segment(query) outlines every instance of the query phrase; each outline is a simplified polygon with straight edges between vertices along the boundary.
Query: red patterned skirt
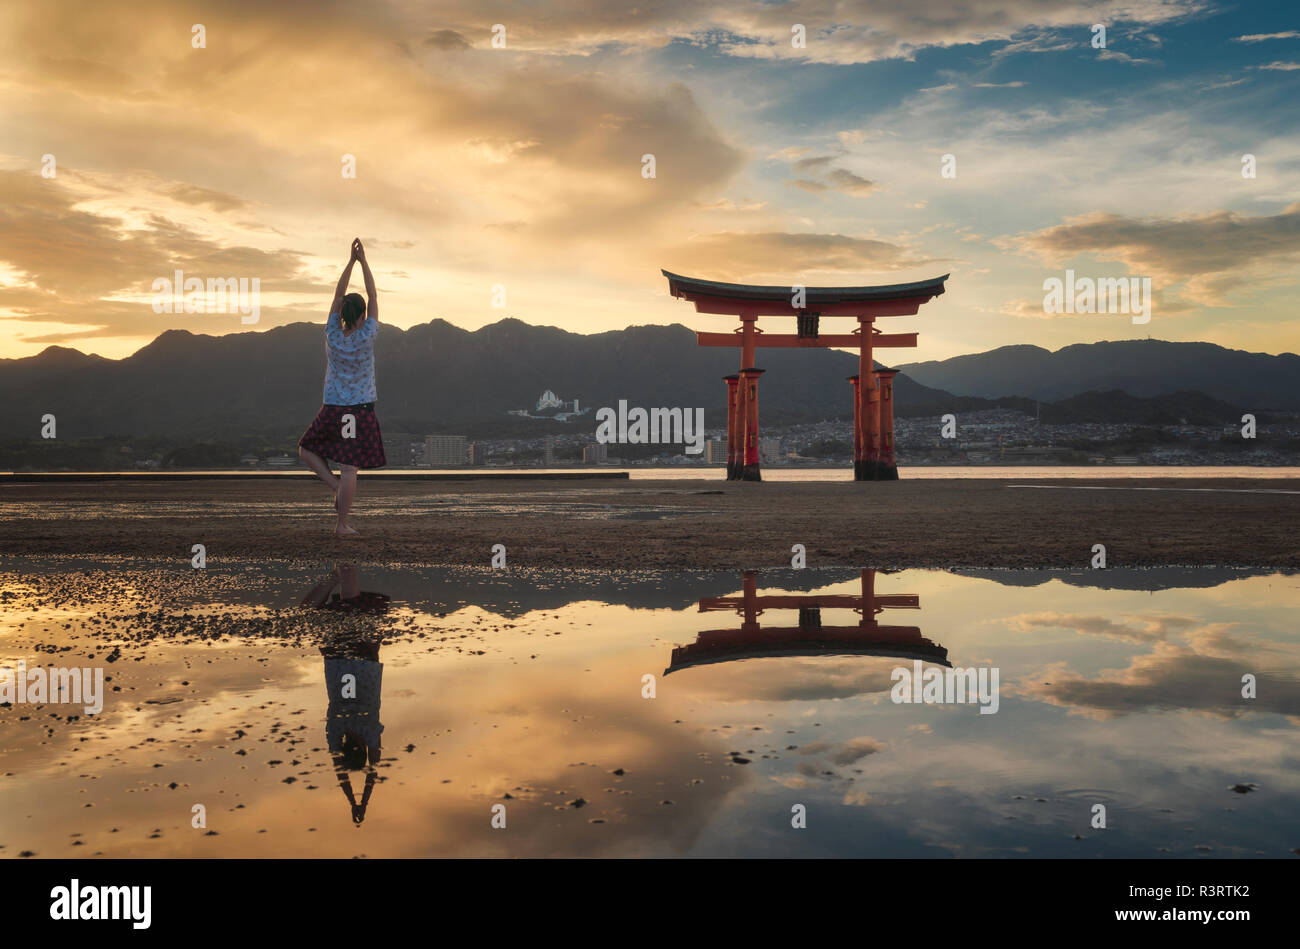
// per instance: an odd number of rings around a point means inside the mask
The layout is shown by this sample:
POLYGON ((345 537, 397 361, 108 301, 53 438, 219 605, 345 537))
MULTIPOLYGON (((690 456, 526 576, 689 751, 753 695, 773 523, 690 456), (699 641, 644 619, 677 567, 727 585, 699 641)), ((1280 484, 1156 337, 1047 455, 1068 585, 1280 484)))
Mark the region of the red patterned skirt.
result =
POLYGON ((379 468, 386 465, 381 429, 373 408, 373 403, 355 406, 323 405, 312 423, 300 439, 299 446, 313 452, 326 460, 363 469, 379 468), (344 437, 344 414, 351 414, 355 420, 355 431, 352 437, 344 437))

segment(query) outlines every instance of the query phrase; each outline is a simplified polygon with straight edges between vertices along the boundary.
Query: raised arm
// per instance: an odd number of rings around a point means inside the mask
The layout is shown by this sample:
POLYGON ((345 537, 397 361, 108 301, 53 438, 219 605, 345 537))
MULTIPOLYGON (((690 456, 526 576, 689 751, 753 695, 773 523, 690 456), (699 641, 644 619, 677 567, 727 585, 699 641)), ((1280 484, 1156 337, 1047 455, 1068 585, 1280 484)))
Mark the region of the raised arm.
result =
POLYGON ((378 301, 375 283, 365 255, 364 249, 359 238, 354 243, 354 253, 357 259, 361 263, 365 288, 368 300, 367 307, 367 319, 377 320, 377 311, 378 301))
POLYGON ((354 240, 349 261, 342 273, 329 309, 328 313, 332 314, 340 311, 343 296, 347 293, 347 289, 350 283, 352 269, 358 258, 357 253, 360 242, 354 240))

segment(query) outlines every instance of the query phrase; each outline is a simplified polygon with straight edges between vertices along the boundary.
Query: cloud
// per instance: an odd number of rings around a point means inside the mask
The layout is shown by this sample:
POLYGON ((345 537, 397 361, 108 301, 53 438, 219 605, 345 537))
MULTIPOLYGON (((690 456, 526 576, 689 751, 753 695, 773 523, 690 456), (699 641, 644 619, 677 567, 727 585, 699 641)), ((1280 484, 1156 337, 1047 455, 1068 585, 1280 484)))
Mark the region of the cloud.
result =
MULTIPOLYGON (((21 276, 17 285, 0 288, 0 308, 35 324, 56 324, 66 327, 58 332, 26 337, 18 330, 11 333, 30 342, 65 342, 85 337, 126 336, 214 318, 197 316, 188 321, 153 313, 150 299, 153 281, 181 269, 187 276, 259 278, 262 291, 319 291, 320 284, 306 272, 304 255, 291 249, 265 250, 246 245, 224 244, 167 217, 150 213, 134 224, 112 214, 83 209, 85 196, 59 179, 45 179, 31 172, 0 171, 0 259, 21 276), (120 298, 139 295, 139 302, 120 298)), ((173 190, 182 202, 240 205, 239 200, 194 186, 178 185, 173 190)))
MULTIPOLYGON (((456 36, 478 46, 481 37, 446 22, 433 34, 401 5, 320 4, 304 19, 289 6, 236 2, 181 13, 167 3, 140 3, 131 15, 52 2, 6 8, 0 39, 6 78, 0 97, 15 155, 56 154, 58 179, 31 177, 22 196, 11 178, 2 183, 0 265, 22 274, 39 292, 5 293, 5 311, 62 340, 135 332, 141 344, 159 323, 148 310, 137 319, 106 300, 147 290, 152 279, 180 266, 187 272, 261 276, 263 292, 328 294, 348 242, 358 230, 383 236, 418 289, 395 304, 405 324, 427 318, 427 295, 442 285, 431 269, 453 274, 466 299, 483 299, 478 284, 501 279, 546 281, 533 296, 579 296, 592 273, 607 281, 654 270, 643 261, 699 225, 691 219, 723 194, 747 157, 713 126, 685 85, 573 67, 557 59, 461 47, 456 36), (209 46, 198 51, 190 46, 190 22, 206 22, 209 46), (103 64, 85 49, 130 48, 134 54, 103 64), (339 175, 343 154, 357 158, 355 179, 339 175), (644 154, 657 158, 656 178, 641 176, 644 154), (99 300, 106 318, 85 319, 99 300), (447 50, 461 49, 449 70, 447 50)), ((264 300, 263 323, 275 326, 278 312, 264 300)))
POLYGON ((886 135, 892 135, 897 133, 889 130, 879 129, 850 129, 837 132, 836 136, 840 143, 845 146, 859 145, 871 139, 886 135))
POLYGON ((836 742, 824 741, 813 742, 798 749, 799 754, 818 756, 837 766, 847 766, 853 764, 870 755, 885 750, 888 746, 886 742, 868 736, 864 736, 836 742))
MULTIPOLYGON (((520 318, 588 331, 671 318, 651 289, 660 265, 693 271, 697 251, 707 266, 789 280, 788 264, 866 283, 953 252, 955 227, 978 219, 982 233, 1025 231, 1065 220, 1097 181, 1106 181, 1124 208, 1167 207, 1165 218, 1211 207, 1199 185, 1210 140, 1223 141, 1225 122, 1204 111, 1170 111, 1180 122, 1149 120, 1167 97, 1061 85, 1011 71, 1026 56, 1092 61, 1090 23, 1122 23, 1134 38, 1195 15, 1202 2, 1010 0, 995 7, 927 0, 872 11, 869 23, 851 0, 735 4, 727 0, 670 0, 637 8, 578 0, 484 6, 468 0, 284 3, 139 0, 129 11, 62 0, 15 0, 0 11, 0 109, 7 117, 3 167, 31 168, 46 151, 58 155, 60 184, 93 175, 47 238, 78 248, 72 225, 93 229, 84 274, 47 260, 39 292, 27 288, 20 313, 42 336, 91 324, 121 331, 129 319, 117 306, 162 259, 245 249, 279 259, 282 298, 263 310, 264 323, 323 304, 348 242, 358 231, 392 241, 380 264, 411 275, 388 313, 397 326, 426 321, 431 303, 462 326, 491 321, 482 287, 509 279, 520 318), (851 72, 791 66, 915 60, 866 100, 855 94, 851 72), (962 179, 940 182, 936 157, 951 150, 962 160, 962 179), (782 162, 823 159, 794 173, 764 163, 769 154, 782 162), (791 23, 808 26, 807 49, 790 47, 791 23), (193 22, 207 24, 207 49, 189 44, 193 22), (491 26, 506 24, 506 48, 490 49, 491 26), (344 153, 357 158, 357 178, 339 176, 344 153), (645 154, 656 156, 656 177, 640 175, 645 154), (917 94, 944 84, 959 87, 945 94, 917 94)), ((1264 96, 1289 73, 1249 70, 1218 64, 1211 78, 1252 77, 1236 94, 1262 98, 1234 115, 1265 114, 1264 96)), ((1245 138, 1283 181, 1291 132, 1252 133, 1245 138)), ((974 334, 966 323, 931 343, 957 347, 995 345, 1001 328, 974 334)), ((1242 278, 1241 268, 1203 278, 1206 287, 1221 294, 1242 278)), ((979 246, 978 266, 1030 268, 979 246)), ((1281 185, 1262 181, 1245 201, 1276 199, 1281 185)), ((30 257, 37 251, 0 236, 0 247, 30 257)), ((1268 348, 1295 344, 1273 335, 1268 348)))
POLYGON ((444 29, 437 31, 425 38, 423 42, 425 46, 442 50, 465 50, 473 48, 466 38, 454 30, 444 29))
POLYGON ((1098 60, 1108 60, 1140 65, 1159 65, 1158 61, 1149 59, 1134 57, 1120 51, 1107 48, 1100 51, 1097 55, 1098 60))
POLYGON ((1300 202, 1274 215, 1253 216, 1225 210, 1181 218, 1135 218, 1107 212, 1096 212, 1071 218, 1059 225, 994 241, 998 246, 1028 254, 1061 266, 1083 254, 1124 263, 1133 274, 1149 276, 1161 284, 1186 284, 1186 295, 1206 305, 1220 305, 1226 292, 1256 280, 1295 279, 1294 265, 1300 252, 1300 202))
POLYGON ((880 189, 877 183, 857 175, 845 169, 833 167, 831 163, 837 160, 837 156, 818 155, 806 157, 800 157, 791 163, 792 170, 801 174, 810 174, 815 177, 800 177, 792 180, 790 184, 813 193, 832 191, 855 197, 865 197, 880 189))
POLYGON ((688 263, 698 272, 727 275, 730 280, 764 273, 789 274, 832 272, 855 274, 902 270, 936 262, 913 254, 902 246, 881 240, 858 238, 840 234, 771 232, 720 232, 695 236, 675 252, 675 258, 688 263))
POLYGON ((165 192, 171 198, 189 205, 206 205, 218 211, 232 210, 249 207, 251 203, 236 196, 190 184, 181 183, 173 186, 165 192))
POLYGON ((1152 709, 1200 710, 1220 718, 1235 718, 1255 712, 1285 715, 1300 725, 1300 651, 1292 644, 1239 639, 1232 636, 1233 624, 1209 624, 1190 633, 1187 645, 1158 641, 1151 652, 1134 657, 1126 669, 1107 671, 1091 679, 1058 666, 1032 676, 1028 685, 1017 685, 1016 692, 1049 704, 1068 707, 1097 718, 1109 718, 1152 709), (1243 675, 1257 676, 1258 698, 1246 700, 1241 695, 1243 675))
POLYGON ((832 189, 854 197, 864 197, 879 189, 878 185, 874 182, 856 175, 849 171, 841 168, 829 170, 826 176, 826 180, 832 189))
POLYGON ((1258 34, 1249 34, 1240 36, 1233 38, 1234 42, 1254 43, 1268 40, 1281 39, 1291 39, 1300 38, 1300 31, 1285 31, 1281 32, 1258 34))
POLYGON ((1191 617, 1171 616, 1134 617, 1125 622, 1102 616, 1043 612, 1034 614, 1024 614, 1010 618, 1007 623, 1011 628, 1026 632, 1038 629, 1069 629, 1081 634, 1138 642, 1154 642, 1166 640, 1171 635, 1181 633, 1195 626, 1197 621, 1191 617))

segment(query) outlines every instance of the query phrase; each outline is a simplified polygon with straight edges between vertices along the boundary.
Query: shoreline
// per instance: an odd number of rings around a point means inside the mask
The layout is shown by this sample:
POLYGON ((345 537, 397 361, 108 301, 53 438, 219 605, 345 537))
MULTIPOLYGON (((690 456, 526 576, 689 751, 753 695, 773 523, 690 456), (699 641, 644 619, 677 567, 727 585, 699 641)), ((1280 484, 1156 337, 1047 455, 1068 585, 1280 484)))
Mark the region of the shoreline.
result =
POLYGON ((746 569, 789 566, 793 544, 805 545, 808 566, 1087 569, 1095 543, 1105 545, 1108 567, 1204 566, 1300 569, 1300 479, 1190 478, 1105 479, 1102 486, 1079 479, 1043 479, 1033 487, 1124 489, 1120 490, 1028 490, 997 479, 918 479, 884 483, 816 482, 745 483, 708 479, 648 481, 363 481, 353 521, 363 535, 347 540, 334 538, 327 490, 299 480, 120 482, 108 493, 98 483, 9 483, 0 488, 0 555, 101 554, 189 560, 192 544, 204 543, 207 557, 334 560, 488 566, 494 544, 506 545, 508 566, 605 570, 746 569))
MULTIPOLYGON (((1251 480, 1300 479, 1300 465, 1155 465, 952 464, 948 465, 899 465, 900 480, 956 480, 1018 477, 1027 480, 1095 479, 1112 480, 1239 478, 1251 480)), ((482 466, 381 468, 360 472, 363 479, 394 480, 477 480, 481 479, 562 480, 725 481, 725 464, 669 466, 626 466, 502 467, 482 466)), ((297 465, 280 467, 233 468, 115 469, 0 470, 0 483, 52 482, 80 480, 139 480, 146 481, 187 480, 313 480, 315 474, 297 465)), ((763 482, 853 482, 851 463, 850 464, 767 466, 762 468, 763 482)))

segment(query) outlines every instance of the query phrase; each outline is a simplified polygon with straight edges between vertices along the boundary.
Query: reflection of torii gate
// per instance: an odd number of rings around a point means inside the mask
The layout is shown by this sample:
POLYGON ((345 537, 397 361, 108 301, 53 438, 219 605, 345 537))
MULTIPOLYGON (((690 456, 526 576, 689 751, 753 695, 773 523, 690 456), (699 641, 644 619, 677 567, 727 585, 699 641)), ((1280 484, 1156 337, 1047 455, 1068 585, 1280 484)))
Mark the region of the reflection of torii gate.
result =
POLYGON ((674 648, 665 675, 692 666, 755 658, 836 655, 882 656, 927 661, 950 667, 946 648, 922 637, 918 627, 880 625, 875 617, 886 608, 919 609, 919 596, 906 594, 876 595, 874 589, 876 570, 864 569, 860 573, 861 590, 860 594, 793 594, 757 595, 755 570, 743 572, 742 596, 708 598, 699 600, 699 612, 734 611, 743 618, 740 628, 700 631, 694 644, 674 648), (758 617, 767 610, 798 609, 799 626, 759 626, 758 617), (822 609, 853 609, 862 615, 857 625, 822 626, 820 613, 822 609))
POLYGON ((698 313, 739 315, 741 327, 732 333, 697 332, 697 345, 741 348, 740 374, 724 377, 728 387, 727 480, 761 481, 758 445, 757 379, 765 370, 754 368, 754 348, 853 348, 859 351, 859 374, 850 378, 854 388, 854 480, 892 480, 898 478, 893 437, 893 370, 873 368, 872 349, 916 347, 916 333, 885 334, 873 328, 876 317, 916 314, 923 303, 944 292, 944 283, 949 275, 909 284, 847 287, 756 286, 715 282, 677 275, 664 270, 672 295, 693 302, 698 313), (766 334, 756 326, 759 315, 796 315, 798 334, 766 334), (852 334, 819 334, 819 316, 856 316, 859 326, 852 334))

